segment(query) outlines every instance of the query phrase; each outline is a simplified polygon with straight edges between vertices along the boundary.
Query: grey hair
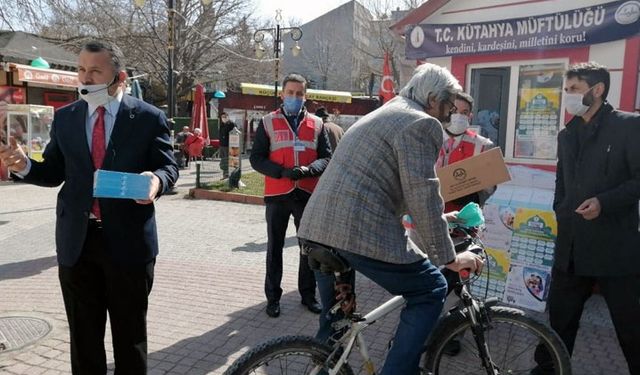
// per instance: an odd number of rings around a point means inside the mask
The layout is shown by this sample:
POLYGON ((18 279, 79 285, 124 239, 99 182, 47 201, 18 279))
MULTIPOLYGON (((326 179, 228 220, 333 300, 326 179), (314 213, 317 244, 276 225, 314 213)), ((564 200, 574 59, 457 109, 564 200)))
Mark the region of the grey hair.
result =
POLYGON ((408 83, 400 90, 399 95, 414 101, 429 109, 429 97, 434 96, 437 101, 442 102, 456 96, 458 92, 462 91, 462 88, 455 77, 445 68, 434 64, 426 63, 417 67, 408 83))
POLYGON ((93 53, 98 53, 104 51, 108 53, 111 59, 112 64, 117 73, 118 71, 125 70, 125 66, 124 55, 122 51, 116 44, 106 41, 93 40, 86 43, 81 49, 93 53))

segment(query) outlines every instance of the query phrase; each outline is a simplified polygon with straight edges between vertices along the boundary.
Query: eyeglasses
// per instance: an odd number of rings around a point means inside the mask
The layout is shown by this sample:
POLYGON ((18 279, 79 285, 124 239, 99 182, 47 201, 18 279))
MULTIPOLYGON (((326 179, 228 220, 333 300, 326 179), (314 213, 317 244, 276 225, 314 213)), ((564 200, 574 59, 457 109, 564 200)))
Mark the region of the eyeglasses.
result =
POLYGON ((449 113, 452 114, 457 112, 457 108, 453 102, 449 100, 447 100, 447 102, 450 106, 450 108, 449 113))

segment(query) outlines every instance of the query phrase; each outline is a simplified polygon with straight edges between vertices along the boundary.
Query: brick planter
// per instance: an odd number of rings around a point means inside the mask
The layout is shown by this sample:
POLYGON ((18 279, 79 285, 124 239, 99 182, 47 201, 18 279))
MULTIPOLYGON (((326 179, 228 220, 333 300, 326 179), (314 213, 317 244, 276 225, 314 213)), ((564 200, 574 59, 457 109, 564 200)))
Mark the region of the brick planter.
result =
POLYGON ((257 196, 248 195, 237 193, 226 192, 211 190, 194 188, 189 190, 189 196, 190 196, 196 199, 203 199, 225 201, 258 205, 264 205, 263 197, 257 196))

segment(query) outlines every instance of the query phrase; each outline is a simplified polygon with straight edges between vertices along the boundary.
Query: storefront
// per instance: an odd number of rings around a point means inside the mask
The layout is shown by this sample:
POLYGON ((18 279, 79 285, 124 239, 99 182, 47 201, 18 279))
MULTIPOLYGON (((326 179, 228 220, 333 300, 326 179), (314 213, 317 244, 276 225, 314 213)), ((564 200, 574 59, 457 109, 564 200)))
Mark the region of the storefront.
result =
POLYGON ((77 98, 76 89, 78 81, 76 71, 77 55, 47 40, 33 34, 17 31, 0 31, 0 100, 14 104, 44 105, 58 108, 73 101, 77 98))
POLYGON ((426 62, 446 67, 456 76, 466 91, 475 98, 473 123, 479 131, 500 146, 509 165, 511 181, 500 185, 484 206, 485 226, 481 236, 487 248, 487 268, 491 267, 476 284, 482 293, 506 303, 539 311, 544 311, 548 295, 554 256, 554 244, 558 229, 553 210, 558 133, 569 119, 562 100, 564 73, 569 65, 580 62, 594 61, 607 66, 611 74, 610 88, 607 99, 614 107, 627 111, 640 111, 640 88, 638 79, 640 58, 640 0, 430 0, 394 25, 394 31, 406 36, 406 56, 413 66, 426 62))
POLYGON ((74 72, 51 69, 36 68, 31 66, 13 63, 4 63, 4 70, 5 74, 0 75, 5 77, 0 78, 0 96, 3 92, 9 98, 12 104, 26 104, 52 106, 56 109, 76 100, 76 90, 78 83, 77 73, 74 72))
MULTIPOLYGON (((256 130, 262 117, 275 108, 274 86, 248 83, 241 83, 241 92, 226 92, 226 98, 219 99, 218 112, 226 112, 231 120, 241 129, 243 134, 244 150, 250 150, 252 141, 256 130)), ((306 108, 312 113, 320 106, 324 106, 331 115, 331 120, 346 129, 361 117, 375 109, 378 105, 378 99, 360 98, 354 97, 348 92, 308 89, 307 94, 306 108)))
POLYGON ((570 64, 587 61, 595 61, 608 67, 611 73, 611 85, 607 100, 615 107, 627 111, 640 111, 640 87, 638 78, 640 58, 640 0, 585 0, 577 1, 551 0, 506 1, 484 0, 430 0, 394 25, 394 30, 406 36, 406 58, 418 63, 429 62, 449 68, 466 90, 475 98, 474 123, 481 134, 490 138, 502 148, 506 160, 511 164, 523 164, 553 170, 556 160, 556 135, 568 120, 562 101, 563 73, 570 64))

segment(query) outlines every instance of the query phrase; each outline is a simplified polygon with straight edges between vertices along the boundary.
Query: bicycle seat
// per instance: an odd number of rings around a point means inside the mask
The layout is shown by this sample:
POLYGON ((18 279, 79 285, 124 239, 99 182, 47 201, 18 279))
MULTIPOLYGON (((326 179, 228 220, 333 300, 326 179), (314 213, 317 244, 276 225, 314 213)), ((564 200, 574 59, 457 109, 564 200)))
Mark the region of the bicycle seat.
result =
POLYGON ((310 268, 318 270, 324 273, 345 273, 351 270, 349 263, 332 248, 315 242, 300 238, 299 241, 302 255, 308 255, 310 268))

